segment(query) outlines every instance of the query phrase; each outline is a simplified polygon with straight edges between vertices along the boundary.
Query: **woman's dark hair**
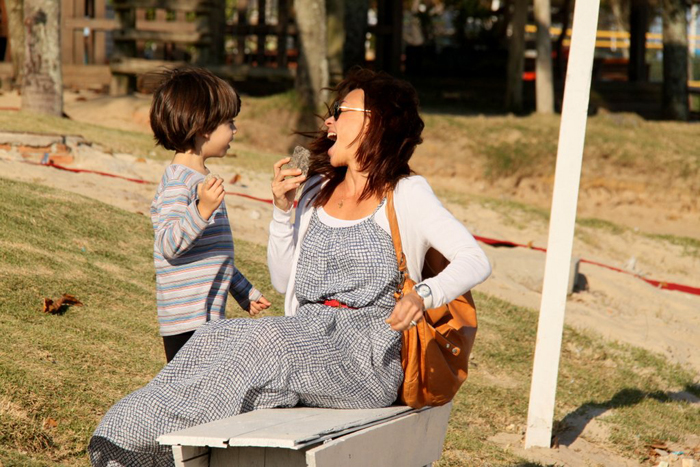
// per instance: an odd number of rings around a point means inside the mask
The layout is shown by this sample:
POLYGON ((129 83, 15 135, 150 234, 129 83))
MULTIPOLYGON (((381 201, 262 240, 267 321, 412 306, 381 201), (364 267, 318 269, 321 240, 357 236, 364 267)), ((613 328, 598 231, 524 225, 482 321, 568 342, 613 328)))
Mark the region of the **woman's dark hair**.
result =
POLYGON ((193 67, 182 67, 161 72, 161 81, 155 90, 150 111, 150 123, 157 143, 167 149, 182 152, 195 148, 195 135, 213 132, 221 124, 231 120, 238 115, 241 105, 240 97, 230 85, 207 70, 193 67))
MULTIPOLYGON (((408 163, 414 152, 416 146, 422 142, 421 133, 425 125, 419 114, 419 101, 416 90, 408 82, 394 78, 383 72, 378 72, 356 67, 332 90, 336 95, 336 100, 341 101, 353 90, 360 89, 364 91, 364 109, 370 110, 370 114, 364 113, 368 125, 366 133, 361 136, 357 157, 360 170, 369 174, 366 186, 359 199, 366 199, 374 195, 382 197, 388 190, 393 190, 400 179, 411 174, 411 170, 408 163)), ((328 182, 315 198, 313 204, 318 207, 326 204, 335 188, 344 178, 347 168, 331 166, 327 151, 335 142, 328 139, 325 131, 321 131, 309 145, 310 155, 309 177, 320 173, 328 182)), ((326 117, 330 115, 330 109, 326 117)))

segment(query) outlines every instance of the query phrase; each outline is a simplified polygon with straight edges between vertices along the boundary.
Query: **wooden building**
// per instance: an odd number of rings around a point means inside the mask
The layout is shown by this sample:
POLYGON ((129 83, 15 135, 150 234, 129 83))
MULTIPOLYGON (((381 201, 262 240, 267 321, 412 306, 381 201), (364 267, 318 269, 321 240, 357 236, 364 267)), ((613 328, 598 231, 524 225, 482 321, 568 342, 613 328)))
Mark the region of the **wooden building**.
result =
MULTIPOLYGON (((295 25, 291 16, 291 0, 238 0, 236 9, 227 12, 226 0, 85 0, 61 0, 62 14, 61 48, 65 87, 111 89, 115 94, 131 91, 139 84, 136 77, 162 66, 174 66, 187 63, 205 66, 220 74, 240 79, 250 75, 259 78, 291 80, 297 53, 295 25)), ((0 78, 8 79, 12 73, 5 1, 0 0, 0 78)))
MULTIPOLYGON (((220 75, 241 81, 249 78, 290 83, 294 76, 298 52, 297 33, 291 0, 171 0, 61 0, 62 16, 61 46, 64 85, 68 88, 110 89, 113 94, 121 94, 149 87, 141 78, 154 69, 189 63, 206 67, 220 75)), ((379 0, 378 5, 378 22, 367 30, 376 37, 376 66, 395 73, 400 70, 402 0, 379 0)), ((0 0, 0 80, 6 86, 12 75, 10 54, 11 42, 8 36, 6 0, 0 0)))

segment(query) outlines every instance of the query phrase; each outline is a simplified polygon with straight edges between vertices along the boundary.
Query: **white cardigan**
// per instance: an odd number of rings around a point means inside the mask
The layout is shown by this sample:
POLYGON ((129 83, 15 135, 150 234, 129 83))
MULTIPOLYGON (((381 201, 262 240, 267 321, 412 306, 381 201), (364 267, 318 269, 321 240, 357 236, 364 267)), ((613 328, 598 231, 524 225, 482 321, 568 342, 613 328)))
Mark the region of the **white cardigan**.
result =
MULTIPOLYGON (((431 246, 444 255, 451 263, 440 274, 424 281, 432 290, 432 307, 438 307, 453 300, 485 280, 492 271, 486 255, 469 232, 440 202, 425 179, 415 175, 400 180, 394 192, 395 208, 410 277, 418 283, 422 280, 421 273, 426 252, 431 246)), ((294 224, 291 223, 292 210, 285 212, 274 206, 267 252, 272 285, 279 293, 285 293, 285 315, 291 316, 295 314, 299 305, 295 295, 295 278, 301 243, 309 224, 313 210, 309 202, 320 189, 319 183, 313 190, 305 190, 296 210, 294 224)), ((310 186, 316 183, 320 178, 314 177, 306 182, 310 186)))

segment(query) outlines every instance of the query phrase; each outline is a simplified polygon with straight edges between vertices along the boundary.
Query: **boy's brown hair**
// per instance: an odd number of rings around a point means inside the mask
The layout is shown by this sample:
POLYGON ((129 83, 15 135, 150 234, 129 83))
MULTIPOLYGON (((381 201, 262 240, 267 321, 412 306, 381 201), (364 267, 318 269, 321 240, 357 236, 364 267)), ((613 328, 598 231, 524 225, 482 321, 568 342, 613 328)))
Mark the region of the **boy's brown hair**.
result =
POLYGON ((150 123, 157 143, 167 149, 179 152, 195 149, 195 136, 213 132, 220 124, 232 120, 238 115, 241 105, 240 97, 230 85, 207 70, 193 67, 182 67, 162 72, 160 83, 154 92, 150 113, 150 123))

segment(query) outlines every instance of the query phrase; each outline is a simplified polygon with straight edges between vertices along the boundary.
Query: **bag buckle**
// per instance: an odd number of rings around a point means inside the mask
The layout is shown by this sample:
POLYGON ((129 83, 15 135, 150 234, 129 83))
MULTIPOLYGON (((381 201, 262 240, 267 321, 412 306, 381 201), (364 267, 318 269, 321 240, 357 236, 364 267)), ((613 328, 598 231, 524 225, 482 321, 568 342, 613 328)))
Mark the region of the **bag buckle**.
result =
POLYGON ((394 296, 397 301, 403 298, 404 294, 403 290, 406 280, 406 276, 407 276, 406 272, 401 272, 401 279, 398 285, 397 284, 397 289, 395 293, 394 292, 394 296))

